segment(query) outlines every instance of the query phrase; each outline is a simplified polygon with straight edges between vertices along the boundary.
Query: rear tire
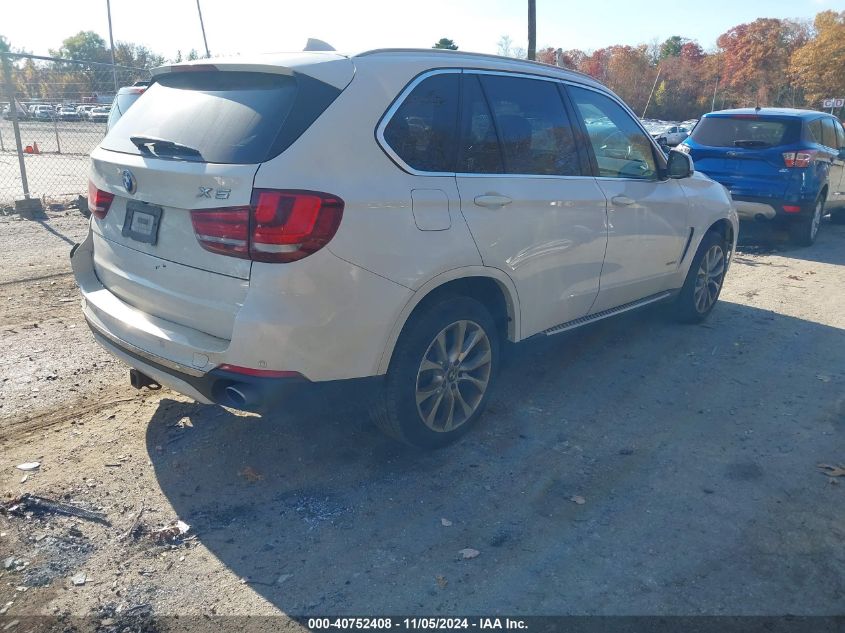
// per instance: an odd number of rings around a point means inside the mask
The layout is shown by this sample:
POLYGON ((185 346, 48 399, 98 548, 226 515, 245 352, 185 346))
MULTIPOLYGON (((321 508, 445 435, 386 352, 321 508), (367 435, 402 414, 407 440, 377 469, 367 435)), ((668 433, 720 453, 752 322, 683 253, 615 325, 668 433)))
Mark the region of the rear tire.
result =
POLYGON ((383 389, 372 409, 372 417, 377 426, 388 435, 404 443, 421 448, 436 448, 451 443, 467 432, 484 412, 500 361, 500 339, 493 318, 483 304, 469 297, 445 297, 414 314, 406 325, 397 343, 383 389))
POLYGON ((674 303, 674 316, 681 323, 696 323, 704 320, 711 312, 717 301, 723 285, 725 273, 727 269, 728 246, 723 236, 715 231, 708 231, 701 242, 690 266, 684 285, 674 303))
POLYGON ((824 207, 825 199, 821 194, 817 199, 813 208, 813 213, 807 216, 794 221, 790 226, 790 235, 793 242, 797 245, 807 247, 813 245, 817 237, 824 212, 824 207))

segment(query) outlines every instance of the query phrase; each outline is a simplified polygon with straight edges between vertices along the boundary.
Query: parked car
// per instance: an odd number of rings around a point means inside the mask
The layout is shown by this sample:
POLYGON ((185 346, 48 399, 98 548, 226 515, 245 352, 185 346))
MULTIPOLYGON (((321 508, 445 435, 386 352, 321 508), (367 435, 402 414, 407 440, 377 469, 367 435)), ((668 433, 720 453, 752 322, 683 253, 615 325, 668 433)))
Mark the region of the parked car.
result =
POLYGON ((684 141, 689 135, 689 129, 683 126, 671 126, 663 131, 652 135, 659 144, 673 147, 684 141))
POLYGON ((601 84, 584 75, 533 62, 470 53, 383 50, 348 57, 322 52, 166 67, 92 153, 89 205, 93 215, 88 236, 72 250, 72 268, 84 299, 84 314, 98 342, 130 366, 133 385, 160 383, 198 400, 253 410, 271 409, 286 392, 312 382, 369 379, 379 388, 374 419, 389 435, 414 445, 439 446, 460 436, 479 418, 491 393, 505 342, 558 334, 642 306, 666 300, 681 321, 701 321, 714 309, 733 250, 739 225, 726 189, 694 171, 688 156, 672 150, 667 159, 627 105, 601 84))
POLYGON ((107 124, 109 130, 146 90, 149 82, 137 82, 132 86, 126 86, 119 89, 110 107, 111 109, 107 124))
POLYGON ((92 122, 108 122, 110 115, 111 108, 108 106, 103 106, 99 107, 96 107, 91 110, 88 115, 88 119, 92 122))
POLYGON ((58 110, 58 119, 61 121, 80 121, 80 116, 75 107, 69 106, 64 106, 58 110))
POLYGON ((688 153, 694 160, 696 167, 731 191, 741 220, 772 221, 788 227, 795 243, 806 246, 813 244, 817 236, 824 213, 830 212, 835 222, 845 221, 845 134, 841 123, 833 116, 819 111, 773 108, 721 110, 704 116, 680 149, 688 153))
POLYGON ((54 120, 57 116, 55 111, 52 106, 48 105, 37 105, 33 107, 31 113, 32 118, 39 120, 54 120))
POLYGON ((84 104, 77 107, 77 111, 80 117, 80 120, 88 120, 90 113, 94 108, 98 107, 97 104, 84 104))

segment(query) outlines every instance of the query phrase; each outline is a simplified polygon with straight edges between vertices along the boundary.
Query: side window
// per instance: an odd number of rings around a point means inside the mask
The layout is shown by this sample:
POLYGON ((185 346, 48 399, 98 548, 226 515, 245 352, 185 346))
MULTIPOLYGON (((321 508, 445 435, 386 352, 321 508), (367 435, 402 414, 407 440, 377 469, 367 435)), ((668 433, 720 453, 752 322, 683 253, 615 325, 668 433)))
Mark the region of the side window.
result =
POLYGON ((822 121, 820 118, 811 121, 807 125, 812 141, 818 143, 823 143, 822 121))
POLYGON ((845 148, 845 130, 842 125, 842 124, 837 121, 834 122, 835 126, 837 139, 837 143, 836 148, 841 149, 845 148))
POLYGON ((597 92, 568 85, 567 90, 577 110, 583 121, 598 164, 599 176, 616 178, 655 179, 659 176, 651 142, 634 120, 622 107, 610 98, 597 92))
POLYGON ((838 147, 836 141, 836 131, 834 125, 834 120, 831 118, 826 118, 822 120, 823 128, 822 135, 823 139, 822 143, 828 147, 834 148, 838 147))
POLYGON ((502 149, 505 173, 516 174, 581 176, 580 163, 572 127, 565 110, 556 83, 537 79, 480 74, 479 78, 490 107, 502 149))
POLYGON ((384 129, 384 138, 387 143, 405 163, 416 170, 434 172, 453 172, 456 147, 460 73, 446 73, 431 76, 425 79, 407 96, 384 129))
POLYGON ((493 120, 476 74, 465 73, 463 77, 461 151, 457 171, 463 173, 504 173, 502 156, 493 120))

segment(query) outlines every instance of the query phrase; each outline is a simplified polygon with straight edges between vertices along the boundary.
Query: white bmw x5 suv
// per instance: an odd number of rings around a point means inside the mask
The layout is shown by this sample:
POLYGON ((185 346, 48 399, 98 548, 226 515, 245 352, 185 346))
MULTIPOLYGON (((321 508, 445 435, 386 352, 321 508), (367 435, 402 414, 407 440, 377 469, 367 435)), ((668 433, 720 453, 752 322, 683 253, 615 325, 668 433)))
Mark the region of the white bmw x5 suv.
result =
POLYGON ((135 386, 158 383, 203 402, 261 411, 304 383, 373 377, 382 383, 373 415, 390 435, 414 445, 439 446, 463 434, 484 411, 500 361, 502 345, 537 335, 552 335, 657 301, 670 301, 682 321, 702 320, 716 303, 739 231, 730 196, 722 186, 695 172, 688 156, 672 151, 667 159, 633 113, 610 90, 586 76, 543 64, 461 52, 426 50, 377 50, 349 56, 324 51, 169 66, 157 69, 152 84, 92 153, 89 200, 92 215, 89 236, 72 251, 72 266, 83 297, 84 314, 98 342, 129 365, 135 386))

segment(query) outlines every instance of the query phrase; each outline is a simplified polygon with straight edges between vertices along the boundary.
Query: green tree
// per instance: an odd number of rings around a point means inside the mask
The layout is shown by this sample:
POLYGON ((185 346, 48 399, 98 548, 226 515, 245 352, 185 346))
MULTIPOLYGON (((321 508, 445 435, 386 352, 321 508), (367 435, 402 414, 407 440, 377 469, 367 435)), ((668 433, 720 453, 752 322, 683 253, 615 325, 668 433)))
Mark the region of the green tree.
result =
POLYGON ((659 54, 659 61, 671 57, 677 57, 681 55, 682 49, 685 43, 689 41, 689 40, 678 35, 675 35, 668 38, 660 45, 659 54))
POLYGON ((80 32, 65 39, 59 49, 50 49, 50 56, 91 62, 110 63, 110 55, 103 38, 93 31, 80 31, 80 32))
POLYGON ((448 38, 442 38, 431 47, 437 49, 458 50, 458 46, 456 45, 454 41, 448 38))

